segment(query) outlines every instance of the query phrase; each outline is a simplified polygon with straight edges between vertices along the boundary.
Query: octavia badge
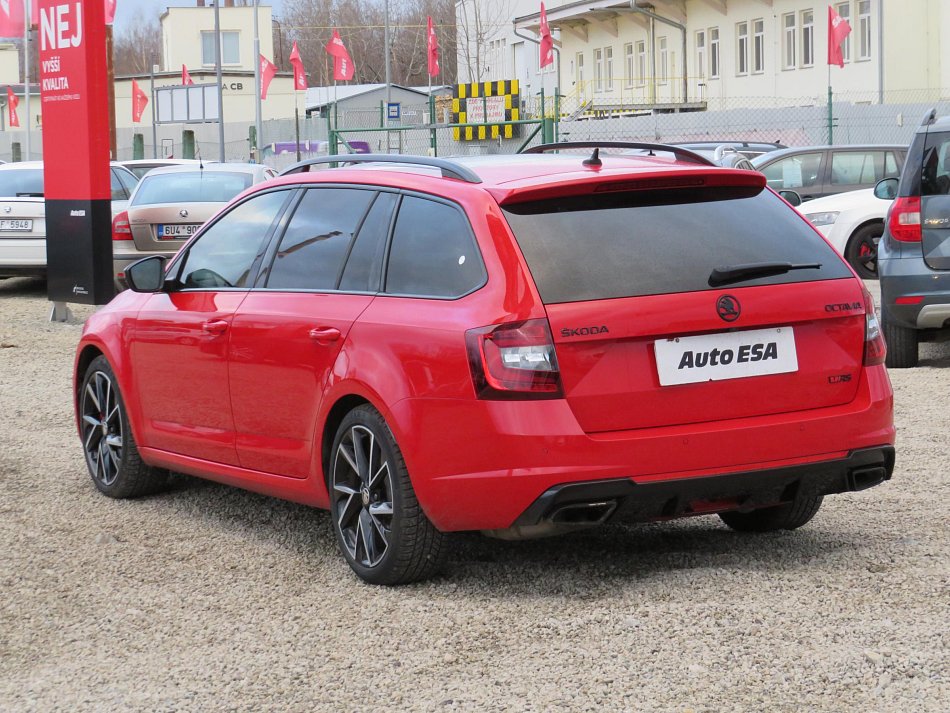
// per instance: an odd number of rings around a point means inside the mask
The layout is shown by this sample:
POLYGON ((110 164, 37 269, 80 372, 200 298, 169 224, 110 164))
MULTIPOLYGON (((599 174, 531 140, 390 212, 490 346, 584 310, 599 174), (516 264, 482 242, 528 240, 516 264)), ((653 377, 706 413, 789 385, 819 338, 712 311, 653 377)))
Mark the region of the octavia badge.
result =
POLYGON ((737 299, 730 295, 723 295, 717 301, 716 306, 717 312, 720 318, 727 322, 733 322, 740 316, 741 308, 737 299))

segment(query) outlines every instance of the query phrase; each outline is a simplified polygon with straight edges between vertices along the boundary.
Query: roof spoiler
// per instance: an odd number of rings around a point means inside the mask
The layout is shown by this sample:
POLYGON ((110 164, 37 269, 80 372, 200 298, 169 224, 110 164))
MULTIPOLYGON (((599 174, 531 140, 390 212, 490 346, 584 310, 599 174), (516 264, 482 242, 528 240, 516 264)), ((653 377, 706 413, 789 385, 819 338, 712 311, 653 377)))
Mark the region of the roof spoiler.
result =
POLYGON ((573 141, 535 145, 520 152, 526 154, 545 153, 571 149, 592 149, 615 148, 634 150, 646 150, 651 155, 656 151, 672 153, 676 159, 706 166, 713 166, 717 164, 698 154, 685 148, 665 144, 655 143, 612 141, 573 141))
POLYGON ((932 125, 935 121, 937 112, 935 106, 926 113, 920 125, 921 127, 928 126, 932 125))

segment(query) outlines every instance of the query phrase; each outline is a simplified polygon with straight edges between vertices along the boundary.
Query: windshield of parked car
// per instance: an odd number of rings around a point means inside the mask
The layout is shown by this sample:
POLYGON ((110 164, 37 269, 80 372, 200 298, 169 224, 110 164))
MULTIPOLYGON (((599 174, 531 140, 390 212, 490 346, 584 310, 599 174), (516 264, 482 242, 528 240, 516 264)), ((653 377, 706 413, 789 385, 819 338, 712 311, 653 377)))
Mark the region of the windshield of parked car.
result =
POLYGON ((13 169, 0 172, 0 196, 6 197, 27 196, 42 196, 44 191, 43 169, 13 169))
POLYGON ((252 177, 250 173, 233 172, 218 172, 206 170, 197 170, 193 172, 181 172, 146 175, 142 180, 132 200, 132 206, 172 203, 216 202, 225 203, 252 185, 252 177))

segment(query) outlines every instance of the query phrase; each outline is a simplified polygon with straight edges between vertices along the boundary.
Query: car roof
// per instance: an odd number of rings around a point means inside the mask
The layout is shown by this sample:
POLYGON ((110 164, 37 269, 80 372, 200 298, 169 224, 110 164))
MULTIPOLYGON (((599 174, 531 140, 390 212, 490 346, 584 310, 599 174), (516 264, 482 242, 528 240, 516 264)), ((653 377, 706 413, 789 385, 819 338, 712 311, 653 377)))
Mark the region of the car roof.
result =
MULTIPOLYGON (((0 170, 27 169, 44 169, 44 164, 42 160, 33 160, 31 161, 25 161, 4 163, 0 164, 0 170)), ((114 161, 110 161, 110 167, 124 168, 121 163, 114 161)))
MULTIPOLYGON (((724 179, 733 176, 740 185, 748 184, 750 175, 760 176, 764 187, 764 176, 746 171, 677 160, 670 155, 600 154, 602 166, 587 166, 582 163, 592 154, 589 150, 581 153, 496 155, 450 158, 451 162, 475 174, 480 182, 474 186, 492 192, 498 198, 519 194, 526 196, 536 190, 600 182, 607 183, 617 178, 646 178, 655 176, 672 177, 716 173, 724 179)), ((428 166, 373 163, 284 175, 267 182, 267 186, 307 183, 345 183, 383 185, 399 188, 415 189, 445 195, 460 186, 474 185, 457 179, 443 178, 440 168, 428 166), (374 174, 372 178, 366 175, 370 170, 374 174)))
POLYGON ((147 174, 149 177, 158 175, 180 173, 193 173, 197 171, 220 173, 257 173, 266 170, 267 167, 261 164, 245 163, 205 163, 197 162, 184 165, 171 165, 159 166, 153 169, 147 174))
MULTIPOLYGON (((152 165, 157 166, 191 165, 200 164, 203 160, 195 159, 133 159, 131 160, 125 160, 118 162, 124 166, 147 166, 152 165)), ((208 160, 203 163, 217 163, 214 161, 208 160)))
POLYGON ((945 131, 950 130, 950 115, 946 116, 941 116, 936 118, 933 124, 920 126, 917 130, 918 133, 922 133, 935 130, 938 131, 945 131))

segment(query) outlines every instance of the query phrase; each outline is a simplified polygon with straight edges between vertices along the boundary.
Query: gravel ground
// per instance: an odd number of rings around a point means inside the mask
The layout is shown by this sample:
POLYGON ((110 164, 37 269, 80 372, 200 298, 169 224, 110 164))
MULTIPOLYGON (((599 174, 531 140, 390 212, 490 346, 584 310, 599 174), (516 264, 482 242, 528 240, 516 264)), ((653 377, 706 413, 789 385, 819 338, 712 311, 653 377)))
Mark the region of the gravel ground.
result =
MULTIPOLYGON (((4 493, 0 532, 0 710, 242 710, 265 711, 441 710, 874 711, 947 711, 950 707, 948 556, 946 464, 950 461, 950 344, 926 345, 920 368, 893 372, 899 433, 897 470, 891 482, 867 492, 830 497, 813 523, 794 533, 742 537, 712 517, 645 526, 612 526, 571 537, 513 544, 464 535, 445 574, 432 582, 395 590, 359 584, 338 553, 325 512, 183 477, 171 494, 135 501, 111 501, 98 494, 87 475, 70 413, 70 371, 81 324, 50 324, 43 286, 20 279, 0 281, 0 478, 4 493)), ((74 307, 78 321, 92 308, 74 307)))

